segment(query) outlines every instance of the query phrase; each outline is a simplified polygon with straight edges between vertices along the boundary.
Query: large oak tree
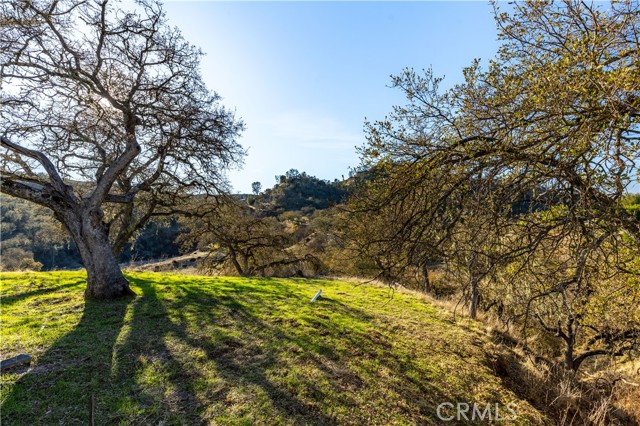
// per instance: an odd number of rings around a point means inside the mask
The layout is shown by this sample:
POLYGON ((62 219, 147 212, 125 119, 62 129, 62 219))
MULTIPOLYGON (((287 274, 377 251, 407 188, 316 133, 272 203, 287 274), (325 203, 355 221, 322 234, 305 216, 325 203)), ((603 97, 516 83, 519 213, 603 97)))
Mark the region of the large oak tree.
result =
POLYGON ((243 152, 236 140, 244 125, 220 104, 220 97, 206 88, 199 72, 200 50, 185 41, 178 30, 168 25, 161 4, 152 0, 141 0, 124 9, 108 0, 18 0, 1 4, 3 26, 0 36, 0 68, 2 99, 0 118, 1 191, 48 207, 63 224, 77 245, 88 275, 85 297, 107 299, 130 294, 130 290, 115 258, 128 239, 154 215, 169 213, 193 194, 212 194, 224 189, 223 170, 241 159, 243 152))
MULTIPOLYGON (((386 119, 368 125, 368 143, 362 151, 366 166, 374 166, 382 179, 372 182, 354 203, 354 209, 366 216, 389 217, 380 233, 372 226, 365 249, 383 247, 406 265, 424 263, 430 256, 442 259, 467 274, 470 314, 475 314, 481 285, 496 286, 494 276, 499 270, 510 272, 509 288, 526 285, 530 278, 536 285, 510 293, 523 295, 518 311, 526 324, 536 323, 565 341, 565 368, 576 370, 584 358, 573 350, 583 341, 603 342, 602 336, 628 341, 639 337, 637 307, 625 291, 606 295, 599 291, 605 280, 615 280, 637 294, 640 281, 635 263, 640 245, 640 223, 623 205, 625 198, 638 182, 640 163, 640 9, 634 0, 600 5, 568 0, 561 2, 530 1, 513 4, 508 14, 495 10, 502 43, 495 58, 484 68, 478 60, 464 70, 464 81, 448 90, 441 89, 441 80, 428 71, 422 74, 409 69, 393 79, 393 84, 407 95, 408 105, 396 107, 386 119), (582 311, 594 297, 616 298, 633 320, 608 319, 595 326, 582 311)), ((589 347, 588 354, 621 353, 619 349, 589 347)), ((512 303, 501 293, 503 303, 512 303)))

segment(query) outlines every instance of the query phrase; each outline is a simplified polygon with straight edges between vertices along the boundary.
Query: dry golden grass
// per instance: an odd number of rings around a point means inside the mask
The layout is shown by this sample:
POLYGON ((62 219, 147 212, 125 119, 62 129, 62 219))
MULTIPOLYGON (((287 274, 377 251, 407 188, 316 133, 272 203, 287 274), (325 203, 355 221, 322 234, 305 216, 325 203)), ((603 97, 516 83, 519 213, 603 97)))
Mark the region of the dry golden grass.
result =
MULTIPOLYGON (((510 388, 530 402, 538 409, 547 413, 557 426, 587 426, 640 425, 640 360, 626 360, 622 362, 605 357, 598 357, 585 363, 578 375, 566 374, 554 362, 551 354, 540 353, 539 349, 547 346, 548 342, 542 342, 547 336, 531 333, 524 335, 519 327, 507 326, 492 313, 479 312, 475 321, 469 319, 459 292, 444 298, 438 298, 420 291, 398 287, 398 291, 424 300, 444 310, 459 322, 464 321, 483 329, 496 343, 485 348, 487 356, 496 367, 496 371, 510 388)), ((430 276, 432 282, 445 279, 442 271, 431 271, 430 276)))

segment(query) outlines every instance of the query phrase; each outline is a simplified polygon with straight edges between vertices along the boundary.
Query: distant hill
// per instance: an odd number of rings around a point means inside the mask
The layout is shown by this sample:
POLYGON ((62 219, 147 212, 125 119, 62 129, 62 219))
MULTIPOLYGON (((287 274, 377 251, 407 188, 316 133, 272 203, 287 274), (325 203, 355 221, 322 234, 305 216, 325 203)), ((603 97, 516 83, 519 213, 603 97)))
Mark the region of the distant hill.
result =
POLYGON ((291 169, 283 175, 277 176, 278 182, 272 187, 259 194, 246 196, 246 200, 251 204, 261 205, 262 210, 274 215, 288 211, 302 211, 308 213, 314 210, 322 210, 345 201, 348 194, 348 188, 343 181, 335 180, 331 182, 291 169))

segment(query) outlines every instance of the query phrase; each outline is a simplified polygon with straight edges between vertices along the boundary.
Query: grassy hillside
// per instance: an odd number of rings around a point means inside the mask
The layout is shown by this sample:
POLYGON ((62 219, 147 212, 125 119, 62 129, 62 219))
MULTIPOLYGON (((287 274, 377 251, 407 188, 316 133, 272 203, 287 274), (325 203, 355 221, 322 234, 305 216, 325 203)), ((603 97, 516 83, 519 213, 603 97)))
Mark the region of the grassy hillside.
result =
MULTIPOLYGON (((90 394, 95 396, 95 416, 97 425, 199 425, 366 425, 445 424, 436 418, 436 407, 443 402, 516 404, 517 420, 497 422, 501 424, 542 424, 539 413, 510 390, 495 372, 499 370, 491 353, 495 346, 483 329, 466 320, 453 323, 451 316, 417 297, 375 286, 342 281, 218 278, 149 273, 128 274, 138 297, 114 303, 83 302, 84 274, 77 272, 1 273, 2 359, 24 352, 35 357, 31 367, 2 375, 2 423, 7 425, 60 424, 88 424, 90 394), (319 288, 324 296, 316 303, 308 303, 319 288)), ((452 421, 446 424, 470 424, 452 421)))

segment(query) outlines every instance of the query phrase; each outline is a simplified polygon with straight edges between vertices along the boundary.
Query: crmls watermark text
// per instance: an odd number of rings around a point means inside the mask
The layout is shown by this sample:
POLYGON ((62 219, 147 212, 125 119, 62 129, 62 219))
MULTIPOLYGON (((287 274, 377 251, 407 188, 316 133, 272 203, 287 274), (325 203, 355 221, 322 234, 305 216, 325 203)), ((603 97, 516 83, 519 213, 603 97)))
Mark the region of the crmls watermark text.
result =
POLYGON ((438 405, 436 413, 439 419, 445 421, 461 420, 474 421, 479 421, 488 420, 495 421, 514 420, 518 417, 515 411, 516 403, 510 403, 506 405, 488 403, 484 405, 476 403, 459 402, 455 404, 450 402, 445 402, 438 405))

